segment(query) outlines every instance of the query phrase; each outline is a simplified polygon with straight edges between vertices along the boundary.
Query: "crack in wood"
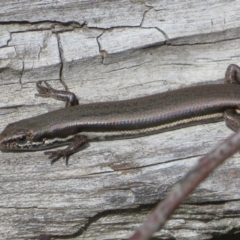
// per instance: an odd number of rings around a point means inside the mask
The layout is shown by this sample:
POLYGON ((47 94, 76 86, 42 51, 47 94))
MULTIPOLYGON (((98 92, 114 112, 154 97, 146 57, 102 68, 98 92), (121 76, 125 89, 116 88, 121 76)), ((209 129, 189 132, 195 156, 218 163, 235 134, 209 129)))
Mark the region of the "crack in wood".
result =
POLYGON ((62 235, 53 235, 41 234, 38 239, 41 240, 49 240, 53 238, 63 239, 76 238, 80 236, 90 228, 92 224, 93 224, 97 222, 101 219, 107 217, 111 215, 117 215, 117 216, 129 214, 138 214, 143 211, 146 212, 151 211, 154 206, 156 206, 156 203, 152 203, 150 204, 145 204, 135 207, 137 208, 125 209, 119 209, 105 210, 94 215, 95 216, 89 217, 87 219, 85 225, 80 227, 79 230, 74 233, 70 234, 62 235))

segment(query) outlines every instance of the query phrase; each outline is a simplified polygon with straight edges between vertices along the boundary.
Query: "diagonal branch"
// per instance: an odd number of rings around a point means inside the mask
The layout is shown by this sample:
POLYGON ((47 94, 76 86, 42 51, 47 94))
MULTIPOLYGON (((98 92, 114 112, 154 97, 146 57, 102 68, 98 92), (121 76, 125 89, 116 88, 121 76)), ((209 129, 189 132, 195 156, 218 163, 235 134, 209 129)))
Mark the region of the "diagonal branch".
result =
POLYGON ((159 204, 151 214, 145 222, 134 234, 129 240, 146 240, 150 238, 154 233, 162 228, 171 215, 185 199, 202 181, 206 179, 208 175, 228 158, 238 151, 240 148, 240 131, 233 134, 217 147, 208 154, 200 159, 197 165, 181 180, 175 185, 173 189, 163 201, 159 203, 159 204))

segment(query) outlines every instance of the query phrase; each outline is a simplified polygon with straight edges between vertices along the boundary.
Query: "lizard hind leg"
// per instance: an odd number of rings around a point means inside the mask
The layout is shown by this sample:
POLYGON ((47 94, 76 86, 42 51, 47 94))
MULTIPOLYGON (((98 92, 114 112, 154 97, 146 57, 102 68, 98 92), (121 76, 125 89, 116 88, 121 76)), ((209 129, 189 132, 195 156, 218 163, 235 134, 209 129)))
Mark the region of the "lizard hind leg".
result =
MULTIPOLYGON (((228 109, 226 110, 225 110, 223 115, 226 125, 232 130, 236 132, 236 131, 240 129, 240 115, 237 109, 228 109)), ((225 83, 230 84, 240 84, 240 67, 234 64, 230 64, 227 69, 225 75, 225 83)), ((240 106, 238 106, 238 109, 240 109, 240 106)))
POLYGON ((225 75, 225 83, 230 84, 240 84, 240 67, 234 64, 230 64, 227 69, 225 75))
POLYGON ((236 132, 237 131, 240 129, 240 114, 235 111, 237 110, 233 109, 229 109, 223 112, 225 113, 223 115, 225 122, 227 126, 227 127, 236 132))

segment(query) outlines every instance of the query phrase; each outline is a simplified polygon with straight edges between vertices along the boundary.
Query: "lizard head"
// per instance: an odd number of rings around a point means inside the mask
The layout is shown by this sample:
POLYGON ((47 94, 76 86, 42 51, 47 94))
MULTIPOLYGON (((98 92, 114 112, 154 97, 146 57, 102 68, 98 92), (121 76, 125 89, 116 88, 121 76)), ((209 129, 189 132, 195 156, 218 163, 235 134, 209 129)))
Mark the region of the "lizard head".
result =
MULTIPOLYGON (((45 119, 45 118, 41 119, 41 114, 39 116, 27 119, 24 119, 20 121, 12 123, 6 126, 6 127, 0 134, 0 150, 5 152, 8 151, 35 151, 52 148, 58 146, 66 145, 70 141, 74 138, 74 132, 71 136, 71 131, 65 131, 67 132, 61 131, 59 135, 54 131, 45 119), (50 126, 49 129, 44 126, 50 126)), ((57 126, 57 130, 61 128, 61 126, 57 126)))
POLYGON ((25 127, 25 126, 24 122, 20 121, 18 122, 12 123, 8 125, 7 126, 0 134, 0 149, 3 151, 23 151, 32 150, 34 135, 30 127, 25 127))

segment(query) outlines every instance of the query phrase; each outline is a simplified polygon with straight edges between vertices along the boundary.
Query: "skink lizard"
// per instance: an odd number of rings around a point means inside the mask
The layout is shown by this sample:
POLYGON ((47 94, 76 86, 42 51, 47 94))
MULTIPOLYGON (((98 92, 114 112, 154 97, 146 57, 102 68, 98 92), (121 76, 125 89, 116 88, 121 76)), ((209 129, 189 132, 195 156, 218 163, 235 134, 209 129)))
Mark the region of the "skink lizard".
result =
POLYGON ((217 121, 224 118, 228 127, 235 131, 240 127, 240 117, 235 110, 240 108, 240 68, 236 65, 231 64, 227 69, 225 76, 225 84, 215 84, 189 87, 148 96, 134 99, 110 102, 102 102, 79 105, 75 94, 67 91, 61 91, 53 89, 46 81, 41 81, 37 82, 38 96, 45 97, 51 97, 61 100, 66 101, 66 108, 57 110, 10 124, 4 129, 0 135, 0 149, 3 151, 34 151, 51 148, 63 145, 69 145, 65 149, 45 152, 53 162, 62 157, 68 161, 69 156, 79 150, 82 146, 91 141, 106 140, 143 136, 199 123, 217 121))

